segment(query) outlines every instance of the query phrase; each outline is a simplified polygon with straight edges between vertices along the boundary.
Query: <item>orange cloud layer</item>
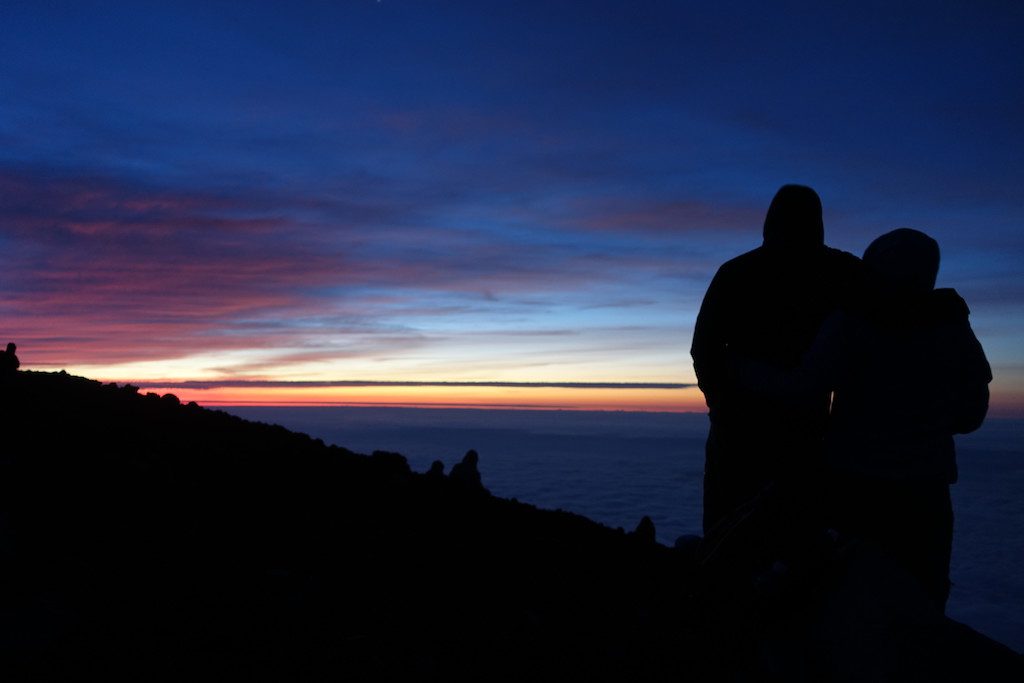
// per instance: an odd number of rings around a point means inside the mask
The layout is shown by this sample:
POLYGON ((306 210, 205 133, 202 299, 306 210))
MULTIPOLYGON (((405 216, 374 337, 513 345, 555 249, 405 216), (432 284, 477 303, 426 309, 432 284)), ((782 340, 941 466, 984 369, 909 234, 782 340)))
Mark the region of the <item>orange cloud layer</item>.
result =
POLYGON ((143 386, 141 390, 159 393, 173 393, 183 401, 193 401, 206 406, 241 405, 302 405, 449 407, 541 409, 654 411, 675 412, 703 412, 705 408, 702 395, 696 388, 676 389, 609 389, 530 387, 393 387, 381 386, 359 387, 223 387, 207 389, 187 389, 143 386))
MULTIPOLYGON (((197 389, 143 384, 141 390, 147 392, 172 393, 185 402, 194 401, 201 405, 213 407, 235 405, 294 406, 360 406, 439 407, 568 410, 609 410, 671 412, 707 412, 703 396, 696 387, 666 389, 634 388, 613 389, 601 388, 530 387, 392 386, 310 387, 223 387, 197 389)), ((993 391, 989 418, 1024 418, 1024 394, 1017 392, 993 391)))

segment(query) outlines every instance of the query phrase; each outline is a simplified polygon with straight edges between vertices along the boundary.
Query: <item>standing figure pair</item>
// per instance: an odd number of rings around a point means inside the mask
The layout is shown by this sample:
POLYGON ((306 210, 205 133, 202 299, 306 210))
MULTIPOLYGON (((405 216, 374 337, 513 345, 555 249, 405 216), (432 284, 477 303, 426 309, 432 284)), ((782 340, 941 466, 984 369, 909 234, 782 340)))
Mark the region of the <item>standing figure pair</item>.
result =
MULTIPOLYGON (((873 543, 916 578, 934 602, 944 609, 949 589, 948 577, 953 518, 948 486, 957 479, 952 435, 976 430, 986 414, 991 369, 969 325, 967 306, 954 290, 934 289, 939 263, 938 244, 918 230, 898 229, 878 238, 865 251, 862 264, 850 255, 825 248, 788 256, 820 264, 788 271, 817 276, 787 286, 788 297, 757 316, 779 320, 792 315, 799 333, 787 335, 772 326, 752 327, 735 319, 749 314, 749 305, 721 299, 710 286, 695 328, 692 352, 698 379, 708 401, 711 422, 705 474, 705 532, 768 484, 785 483, 801 500, 807 514, 847 535, 873 543), (708 376, 708 358, 721 365, 708 376)), ((811 188, 785 186, 772 202, 797 203, 787 219, 820 212, 820 202, 811 188)), ((757 250, 725 264, 714 279, 738 280, 730 272, 757 250)), ((764 290, 751 295, 766 303, 764 290)))

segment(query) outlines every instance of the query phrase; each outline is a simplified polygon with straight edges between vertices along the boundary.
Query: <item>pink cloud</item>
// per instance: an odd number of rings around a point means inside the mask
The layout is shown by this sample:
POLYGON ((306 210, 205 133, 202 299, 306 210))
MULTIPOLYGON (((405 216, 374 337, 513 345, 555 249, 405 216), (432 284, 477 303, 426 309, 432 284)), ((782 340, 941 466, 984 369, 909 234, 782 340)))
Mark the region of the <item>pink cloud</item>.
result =
MULTIPOLYGON (((681 265, 667 257, 597 254, 570 244, 551 244, 401 220, 378 222, 392 210, 358 202, 323 201, 305 196, 224 195, 152 187, 110 177, 55 175, 40 171, 0 171, 0 237, 5 247, 0 313, 6 323, 4 333, 19 343, 27 363, 41 365, 105 364, 181 357, 198 353, 247 349, 291 349, 293 354, 279 359, 284 364, 372 352, 375 344, 359 342, 347 348, 323 340, 333 335, 376 340, 376 348, 401 349, 423 343, 414 330, 399 329, 408 315, 463 315, 525 295, 553 299, 607 283, 633 267, 653 273, 679 273, 681 265)), ((256 372, 260 367, 239 367, 233 371, 256 372)))
POLYGON ((577 202, 572 209, 573 217, 567 221, 580 227, 605 231, 642 232, 657 234, 684 234, 699 231, 718 231, 723 230, 752 231, 756 236, 763 221, 766 207, 692 200, 665 201, 658 200, 601 199, 577 202))

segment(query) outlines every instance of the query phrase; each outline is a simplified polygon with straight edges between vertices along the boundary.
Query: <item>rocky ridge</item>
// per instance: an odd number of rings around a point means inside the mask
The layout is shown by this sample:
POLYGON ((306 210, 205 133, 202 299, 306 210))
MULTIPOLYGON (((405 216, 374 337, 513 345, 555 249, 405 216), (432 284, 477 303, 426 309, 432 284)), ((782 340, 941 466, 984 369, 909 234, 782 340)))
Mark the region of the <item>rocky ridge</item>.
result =
POLYGON ((633 533, 610 529, 581 517, 492 496, 480 485, 471 454, 457 476, 412 472, 402 455, 380 452, 364 456, 276 426, 250 422, 163 396, 59 373, 18 372, 0 380, 0 412, 3 416, 0 457, 0 657, 9 680, 55 680, 87 677, 180 680, 198 675, 265 680, 762 680, 767 678, 857 680, 883 672, 916 672, 930 680, 1019 675, 1020 657, 955 622, 921 613, 911 598, 857 617, 868 623, 886 614, 885 648, 840 617, 869 595, 891 596, 892 573, 863 553, 836 560, 799 591, 770 597, 744 568, 704 564, 701 551, 656 545, 648 519, 633 533), (846 666, 835 657, 864 655, 878 667, 846 666))

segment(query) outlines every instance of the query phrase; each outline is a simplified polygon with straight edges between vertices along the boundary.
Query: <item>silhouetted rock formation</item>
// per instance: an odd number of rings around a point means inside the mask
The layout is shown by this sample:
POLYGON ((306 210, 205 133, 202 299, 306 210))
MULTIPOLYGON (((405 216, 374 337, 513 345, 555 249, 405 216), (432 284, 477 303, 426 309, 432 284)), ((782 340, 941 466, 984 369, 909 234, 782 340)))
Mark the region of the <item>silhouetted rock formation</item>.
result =
POLYGON ((847 632, 852 616, 873 615, 860 597, 865 590, 878 596, 875 607, 902 605, 901 617, 889 620, 897 646, 886 647, 868 672, 913 670, 922 679, 1016 680, 1020 658, 966 628, 918 610, 917 603, 885 589, 888 567, 867 557, 830 574, 833 600, 813 603, 825 630, 808 629, 808 610, 766 614, 745 608, 722 609, 720 594, 702 591, 701 569, 684 554, 567 513, 544 510, 467 489, 451 479, 414 473, 398 454, 379 452, 366 457, 275 426, 248 422, 221 412, 67 375, 22 371, 0 386, 0 412, 7 421, 0 453, 0 665, 5 681, 79 679, 187 680, 198 678, 293 680, 714 680, 804 668, 836 679, 846 661, 786 659, 814 636, 828 639, 827 655, 867 657, 847 632))
POLYGON ((653 521, 647 516, 643 516, 633 532, 633 536, 639 541, 643 543, 653 544, 656 543, 656 530, 653 521))
POLYGON ((479 456, 475 450, 469 450, 464 456, 462 461, 453 466, 449 475, 449 479, 456 485, 468 491, 487 492, 486 488, 483 486, 481 476, 478 470, 478 460, 479 456))
POLYGON ((16 354, 16 344, 9 341, 4 352, 0 354, 0 379, 11 376, 17 371, 20 366, 20 362, 16 354))

